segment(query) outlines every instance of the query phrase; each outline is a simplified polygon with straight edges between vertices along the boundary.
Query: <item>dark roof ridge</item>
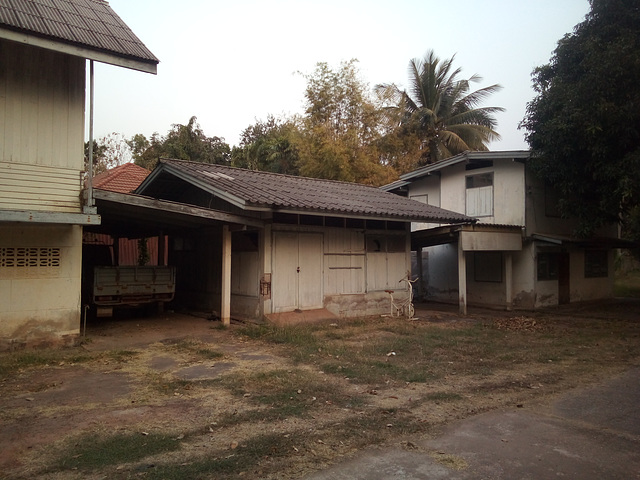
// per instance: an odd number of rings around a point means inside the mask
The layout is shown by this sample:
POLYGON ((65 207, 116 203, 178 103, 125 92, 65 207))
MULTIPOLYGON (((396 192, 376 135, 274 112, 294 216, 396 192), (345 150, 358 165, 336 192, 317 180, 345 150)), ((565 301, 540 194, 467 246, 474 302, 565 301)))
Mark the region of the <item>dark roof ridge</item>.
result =
POLYGON ((215 164, 195 161, 191 160, 177 159, 162 157, 158 160, 161 162, 165 161, 174 162, 183 162, 198 165, 209 165, 213 167, 217 167, 228 168, 234 170, 249 171, 261 174, 270 175, 281 177, 287 177, 298 180, 307 180, 340 184, 347 185, 356 185, 369 188, 380 188, 373 185, 359 183, 350 181, 319 178, 315 177, 309 177, 300 175, 288 174, 260 170, 256 170, 240 167, 236 167, 228 165, 215 164))

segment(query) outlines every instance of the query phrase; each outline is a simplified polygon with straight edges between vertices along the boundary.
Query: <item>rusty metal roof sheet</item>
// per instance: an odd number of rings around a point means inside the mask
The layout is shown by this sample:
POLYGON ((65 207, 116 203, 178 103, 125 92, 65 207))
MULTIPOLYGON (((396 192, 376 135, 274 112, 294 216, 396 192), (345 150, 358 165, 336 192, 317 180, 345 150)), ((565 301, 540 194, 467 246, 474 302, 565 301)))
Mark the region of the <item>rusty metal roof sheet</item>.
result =
POLYGON ((299 211, 303 213, 329 214, 351 216, 380 217, 390 219, 424 221, 439 223, 457 223, 474 222, 473 218, 383 191, 375 187, 359 184, 249 170, 219 165, 169 159, 162 159, 154 172, 147 178, 136 192, 143 194, 148 191, 155 178, 166 172, 189 182, 246 210, 269 209, 275 211, 299 211))
POLYGON ((49 39, 100 51, 157 65, 158 60, 153 54, 109 6, 108 2, 101 0, 0 0, 0 27, 22 32, 49 39))

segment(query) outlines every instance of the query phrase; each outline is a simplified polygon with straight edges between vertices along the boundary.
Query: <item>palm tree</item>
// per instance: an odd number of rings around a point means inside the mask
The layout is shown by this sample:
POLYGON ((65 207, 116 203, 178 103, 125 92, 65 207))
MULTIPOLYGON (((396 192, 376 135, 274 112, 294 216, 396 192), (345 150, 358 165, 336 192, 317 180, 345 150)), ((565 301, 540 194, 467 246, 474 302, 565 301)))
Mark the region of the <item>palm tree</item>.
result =
POLYGON ((428 164, 468 150, 486 151, 488 142, 501 138, 495 130, 497 123, 493 113, 505 111, 500 107, 477 107, 482 101, 503 87, 497 84, 474 91, 470 91, 470 84, 483 80, 477 74, 468 79, 458 79, 461 69, 454 69, 453 64, 454 57, 442 61, 430 50, 423 59, 413 59, 409 66, 410 91, 400 90, 395 84, 383 84, 376 87, 377 92, 389 106, 387 110, 395 120, 399 135, 416 135, 420 140, 423 153, 420 163, 428 164))

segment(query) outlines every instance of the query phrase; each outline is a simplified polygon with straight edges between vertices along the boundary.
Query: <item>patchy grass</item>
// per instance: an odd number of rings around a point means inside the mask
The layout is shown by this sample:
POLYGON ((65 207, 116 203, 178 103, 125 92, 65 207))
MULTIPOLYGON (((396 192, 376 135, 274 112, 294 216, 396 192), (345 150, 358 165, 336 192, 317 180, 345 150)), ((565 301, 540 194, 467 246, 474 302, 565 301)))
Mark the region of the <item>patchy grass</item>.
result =
POLYGON ((179 441, 166 435, 156 434, 126 433, 99 438, 89 435, 84 436, 75 440, 60 452, 51 470, 59 472, 70 471, 90 472, 108 467, 139 461, 147 457, 176 450, 180 447, 179 441))
MULTIPOLYGON (((43 456, 41 471, 56 478, 135 478, 160 479, 203 478, 299 478, 313 469, 366 446, 396 443, 430 433, 445 422, 508 405, 532 403, 598 377, 602 378, 640 362, 640 321, 629 316, 624 320, 609 309, 606 316, 589 316, 592 310, 579 318, 532 313, 527 316, 478 316, 435 323, 397 319, 366 319, 334 325, 313 325, 288 327, 260 326, 234 327, 223 333, 239 350, 226 349, 225 369, 207 379, 180 379, 179 369, 222 356, 213 343, 185 340, 151 345, 151 351, 117 351, 89 354, 78 351, 32 352, 2 356, 0 366, 10 372, 72 363, 72 359, 96 360, 89 370, 112 372, 105 359, 129 364, 122 369, 145 395, 122 396, 117 404, 88 406, 87 417, 96 414, 96 422, 103 422, 85 436, 71 435, 53 457, 43 456), (172 357, 177 367, 158 372, 149 367, 153 356, 172 357), (122 433, 104 435, 103 431, 116 432, 147 430, 149 435, 122 433), (253 348, 261 355, 247 355, 253 348)), ((460 458, 438 454, 433 459, 452 469, 467 468, 460 458)), ((15 382, 5 382, 13 396, 24 382, 18 375, 15 382)), ((17 405, 36 405, 21 398, 17 405)), ((35 401, 44 403, 45 395, 34 396, 35 401)))
POLYGON ((191 354, 196 356, 203 360, 212 359, 219 359, 224 357, 224 353, 218 351, 211 348, 206 344, 202 342, 194 340, 186 339, 173 344, 173 348, 178 352, 191 354))
POLYGON ((84 363, 94 360, 96 356, 77 349, 49 349, 45 350, 37 350, 0 353, 0 377, 7 377, 28 369, 52 365, 58 365, 84 363))
POLYGON ((629 297, 640 298, 640 270, 635 270, 623 275, 616 276, 614 284, 614 295, 618 297, 629 297))
POLYGON ((328 404, 346 408, 354 408, 360 406, 362 402, 360 398, 345 394, 342 387, 332 379, 327 379, 325 375, 305 369, 294 368, 286 370, 279 369, 249 373, 243 375, 231 374, 224 376, 219 380, 219 384, 230 391, 235 397, 253 405, 257 409, 239 414, 235 413, 218 421, 219 424, 228 425, 258 418, 264 421, 294 417, 309 416, 320 407, 328 404))

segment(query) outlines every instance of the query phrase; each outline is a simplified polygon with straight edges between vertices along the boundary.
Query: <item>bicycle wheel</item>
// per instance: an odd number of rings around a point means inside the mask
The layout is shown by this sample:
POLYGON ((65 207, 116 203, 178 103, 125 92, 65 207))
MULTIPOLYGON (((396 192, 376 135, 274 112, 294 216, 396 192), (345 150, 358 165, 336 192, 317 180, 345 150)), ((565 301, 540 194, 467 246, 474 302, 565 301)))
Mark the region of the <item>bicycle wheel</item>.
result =
POLYGON ((409 303, 408 307, 407 305, 407 318, 410 319, 414 318, 415 310, 414 306, 412 303, 409 303))

